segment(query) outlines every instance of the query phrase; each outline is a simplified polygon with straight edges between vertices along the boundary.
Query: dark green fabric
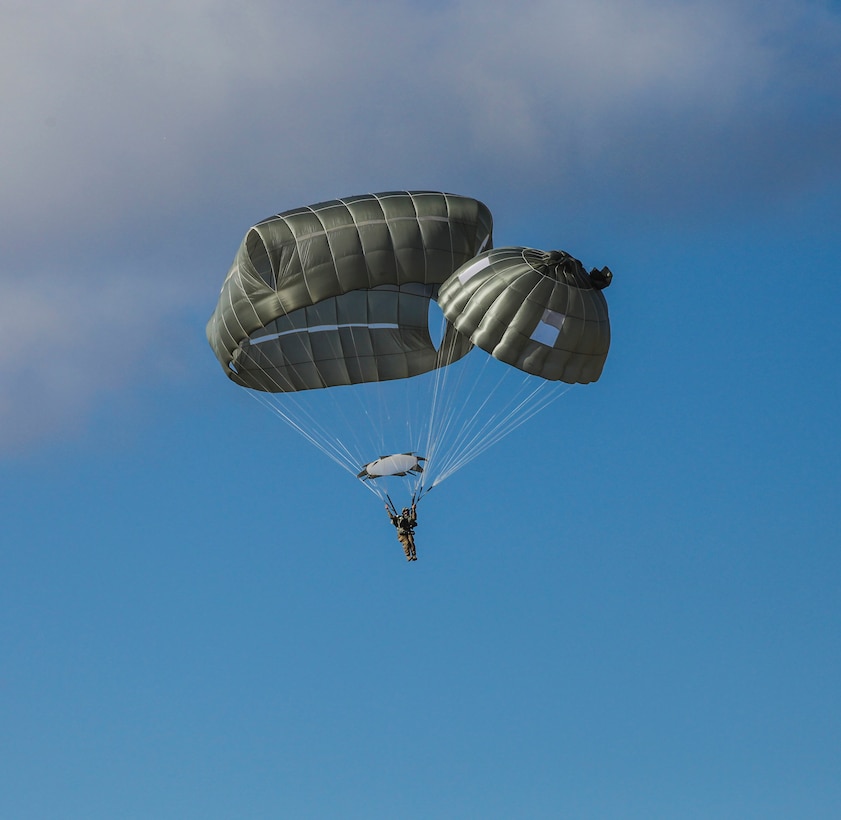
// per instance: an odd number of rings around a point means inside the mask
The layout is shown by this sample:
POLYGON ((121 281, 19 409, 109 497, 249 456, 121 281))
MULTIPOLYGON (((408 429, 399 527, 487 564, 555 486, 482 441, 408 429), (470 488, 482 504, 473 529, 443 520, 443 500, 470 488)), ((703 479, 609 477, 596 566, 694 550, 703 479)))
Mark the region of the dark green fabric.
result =
POLYGON ((438 355, 427 328, 428 301, 450 275, 479 251, 492 246, 492 217, 486 206, 474 199, 436 192, 394 192, 351 197, 288 211, 260 222, 247 233, 225 280, 216 308, 207 325, 207 337, 226 374, 235 382, 258 390, 281 392, 406 377, 426 372, 465 355, 471 343, 449 329, 438 355))
POLYGON ((587 383, 597 380, 601 374, 610 344, 610 327, 606 300, 579 262, 564 252, 547 252, 521 247, 504 247, 483 252, 463 266, 440 288, 438 301, 448 321, 476 345, 500 360, 542 378, 573 383, 587 383))

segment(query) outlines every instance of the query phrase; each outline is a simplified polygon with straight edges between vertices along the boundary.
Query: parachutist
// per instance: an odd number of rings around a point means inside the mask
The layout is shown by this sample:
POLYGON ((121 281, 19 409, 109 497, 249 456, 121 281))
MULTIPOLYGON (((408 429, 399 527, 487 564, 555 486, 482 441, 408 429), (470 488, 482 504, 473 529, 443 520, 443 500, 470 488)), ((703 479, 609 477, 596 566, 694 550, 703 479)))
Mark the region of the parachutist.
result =
POLYGON ((404 507, 402 511, 399 515, 394 512, 386 504, 385 508, 393 525, 396 527, 398 539, 403 547, 407 561, 413 561, 417 560, 413 531, 417 524, 416 504, 413 503, 411 509, 404 507))

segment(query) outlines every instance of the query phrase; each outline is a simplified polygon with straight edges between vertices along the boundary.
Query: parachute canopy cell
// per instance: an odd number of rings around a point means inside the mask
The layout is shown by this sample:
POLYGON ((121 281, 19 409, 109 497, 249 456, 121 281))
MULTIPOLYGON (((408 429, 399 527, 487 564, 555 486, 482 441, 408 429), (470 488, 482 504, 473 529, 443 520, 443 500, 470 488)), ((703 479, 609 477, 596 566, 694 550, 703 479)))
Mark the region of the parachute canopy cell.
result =
POLYGON ((447 320, 474 344, 501 361, 542 378, 570 383, 587 383, 597 380, 601 374, 610 345, 610 329, 607 304, 601 290, 611 282, 611 272, 606 268, 588 274, 577 259, 562 251, 547 252, 523 247, 502 247, 481 253, 465 264, 440 288, 438 301, 447 320))
POLYGON ((476 199, 438 192, 406 191, 354 196, 287 211, 260 222, 247 232, 224 282, 216 308, 207 325, 207 337, 227 376, 238 384, 261 391, 284 392, 405 378, 428 372, 463 357, 472 346, 448 324, 437 349, 430 336, 428 318, 430 299, 436 298, 439 286, 476 254, 492 246, 492 218, 488 208, 476 199))

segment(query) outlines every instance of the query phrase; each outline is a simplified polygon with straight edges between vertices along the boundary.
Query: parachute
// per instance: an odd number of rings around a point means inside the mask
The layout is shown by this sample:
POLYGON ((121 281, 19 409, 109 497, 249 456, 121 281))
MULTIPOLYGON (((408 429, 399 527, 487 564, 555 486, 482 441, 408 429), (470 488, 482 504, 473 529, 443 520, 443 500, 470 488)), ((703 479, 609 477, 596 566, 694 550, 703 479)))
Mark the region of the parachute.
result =
POLYGON ((483 203, 469 197, 431 191, 397 191, 349 197, 287 211, 259 222, 247 232, 224 281, 217 305, 207 325, 207 338, 228 379, 243 387, 382 499, 391 501, 386 483, 403 481, 414 502, 535 413, 571 384, 595 381, 602 372, 610 341, 607 305, 601 290, 610 282, 610 270, 585 272, 580 262, 567 254, 516 247, 493 249, 491 213, 483 203))
POLYGON ((559 380, 569 383, 588 383, 599 379, 609 349, 610 333, 607 305, 601 290, 611 282, 612 274, 608 268, 587 274, 579 261, 563 251, 546 252, 520 247, 506 247, 486 251, 460 268, 440 289, 439 301, 445 317, 473 343, 503 362, 548 380, 559 380))
POLYGON ((229 272, 207 330, 208 339, 229 377, 240 385, 269 392, 287 392, 413 377, 462 357, 471 345, 460 335, 446 337, 447 356, 439 357, 428 334, 428 303, 453 271, 491 243, 492 219, 487 207, 474 199, 434 192, 398 192, 353 197, 286 212, 257 223, 246 235, 229 272))
POLYGON ((418 473, 423 472, 423 467, 420 463, 426 459, 414 453, 405 453, 386 456, 382 456, 370 463, 365 465, 357 475, 358 478, 365 480, 389 476, 405 476, 410 473, 418 473))

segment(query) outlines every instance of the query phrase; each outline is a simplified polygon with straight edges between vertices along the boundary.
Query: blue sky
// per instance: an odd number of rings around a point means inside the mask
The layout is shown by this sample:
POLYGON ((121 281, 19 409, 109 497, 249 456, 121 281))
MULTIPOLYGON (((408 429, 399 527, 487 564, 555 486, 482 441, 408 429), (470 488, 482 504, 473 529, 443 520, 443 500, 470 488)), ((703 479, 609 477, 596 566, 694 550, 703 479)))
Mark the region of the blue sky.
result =
POLYGON ((0 151, 0 508, 0 816, 18 818, 837 817, 841 806, 841 568, 837 520, 841 449, 837 432, 841 222, 841 11, 835 2, 518 2, 242 4, 190 2, 5 4, 0 13, 0 151), (274 212, 338 196, 408 187, 452 191, 483 199, 495 216, 495 243, 566 249, 589 266, 611 266, 612 349, 601 381, 572 391, 431 494, 422 504, 417 563, 407 565, 378 501, 225 378, 204 339, 204 326, 239 242, 250 224, 274 212))

